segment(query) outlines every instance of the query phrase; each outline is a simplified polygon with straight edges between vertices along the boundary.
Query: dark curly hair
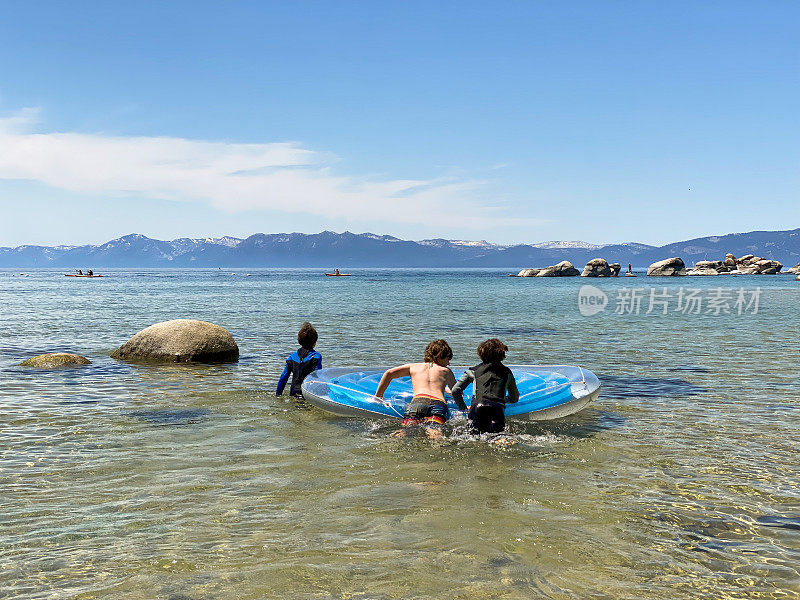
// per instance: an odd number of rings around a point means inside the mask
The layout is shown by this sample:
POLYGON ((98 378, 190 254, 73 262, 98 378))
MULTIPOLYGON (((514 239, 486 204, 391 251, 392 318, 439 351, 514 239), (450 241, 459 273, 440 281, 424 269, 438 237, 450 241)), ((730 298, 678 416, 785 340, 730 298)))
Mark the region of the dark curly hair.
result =
POLYGON ((490 338, 479 344, 477 352, 482 361, 486 363, 500 362, 505 359, 508 348, 502 341, 496 338, 490 338))
POLYGON ((297 338, 299 344, 304 348, 309 350, 313 349, 318 339, 318 334, 315 328, 308 322, 304 322, 299 330, 297 338))
POLYGON ((425 362, 435 362, 446 359, 452 359, 453 353, 448 343, 442 339, 431 341, 425 348, 424 357, 425 362))

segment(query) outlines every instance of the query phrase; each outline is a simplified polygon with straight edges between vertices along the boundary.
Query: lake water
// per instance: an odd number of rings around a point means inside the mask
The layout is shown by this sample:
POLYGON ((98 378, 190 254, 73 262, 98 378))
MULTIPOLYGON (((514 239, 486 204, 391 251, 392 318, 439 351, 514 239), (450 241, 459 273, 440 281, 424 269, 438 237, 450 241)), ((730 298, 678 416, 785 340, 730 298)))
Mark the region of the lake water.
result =
POLYGON ((800 283, 787 276, 583 279, 508 278, 503 271, 355 270, 350 278, 324 278, 318 270, 226 270, 107 270, 105 279, 67 279, 59 271, 0 271, 0 597, 40 598, 297 599, 505 598, 790 598, 800 596, 800 341, 800 283), (325 366, 388 364, 419 360, 427 341, 442 336, 454 347, 454 365, 475 365, 477 343, 495 335, 510 345, 509 364, 579 364, 594 371, 604 384, 598 401, 581 413, 556 422, 510 424, 511 446, 501 447, 467 436, 458 420, 442 441, 390 437, 396 423, 337 418, 288 398, 275 398, 274 390, 285 356, 296 348, 296 329, 306 318, 317 326, 325 366), (225 366, 144 366, 113 361, 108 354, 144 326, 174 318, 200 318, 227 327, 240 345, 241 361, 225 366), (93 360, 86 368, 42 372, 15 366, 26 357, 51 351, 74 351, 93 360), (607 309, 593 316, 580 315, 577 291, 588 282, 609 296, 607 309), (698 288, 702 314, 684 314, 687 288, 698 288), (630 309, 628 287, 642 296, 639 314, 630 309), (735 304, 740 290, 749 303, 758 286, 758 307, 735 304), (663 302, 647 315, 652 287, 663 302))

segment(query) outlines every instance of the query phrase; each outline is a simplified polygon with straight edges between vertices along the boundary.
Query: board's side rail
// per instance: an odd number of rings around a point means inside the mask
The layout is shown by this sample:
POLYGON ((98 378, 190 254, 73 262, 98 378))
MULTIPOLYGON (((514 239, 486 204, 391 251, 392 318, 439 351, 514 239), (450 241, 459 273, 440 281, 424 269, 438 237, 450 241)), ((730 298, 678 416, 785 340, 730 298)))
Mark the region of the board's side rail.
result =
POLYGON ((364 398, 365 401, 377 404, 381 404, 390 409, 402 418, 404 415, 397 410, 391 403, 385 400, 382 402, 375 397, 375 396, 361 390, 354 389, 337 383, 329 382, 325 382, 326 385, 353 393, 364 398))

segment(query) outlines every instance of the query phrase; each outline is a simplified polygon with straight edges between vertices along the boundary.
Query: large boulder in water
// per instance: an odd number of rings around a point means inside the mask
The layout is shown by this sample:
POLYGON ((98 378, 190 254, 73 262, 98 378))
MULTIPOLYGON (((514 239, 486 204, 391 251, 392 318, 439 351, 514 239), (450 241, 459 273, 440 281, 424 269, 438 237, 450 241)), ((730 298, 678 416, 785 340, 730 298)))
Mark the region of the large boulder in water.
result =
POLYGON ((606 260, 601 258, 596 258, 589 261, 585 266, 581 275, 581 277, 609 277, 614 276, 614 272, 606 260))
POLYGON ((747 265, 740 265, 737 272, 741 274, 775 274, 781 271, 783 265, 778 261, 756 257, 750 260, 747 265))
POLYGON ((753 262, 758 260, 762 260, 758 257, 756 257, 752 254, 746 254, 736 260, 737 266, 746 266, 753 262))
POLYGON ((737 261, 734 255, 730 253, 727 253, 725 258, 723 262, 723 266, 726 272, 733 271, 737 269, 737 261))
POLYGON ((617 277, 621 271, 621 267, 620 263, 610 263, 609 266, 612 271, 612 275, 613 277, 617 277))
POLYGON ((542 268, 530 268, 521 270, 517 276, 520 277, 558 277, 577 276, 581 273, 575 268, 571 262, 565 260, 555 265, 542 268))
POLYGON ((800 276, 800 263, 799 263, 793 267, 789 268, 787 271, 788 273, 799 274, 800 276))
POLYGON ((722 261, 698 261, 693 268, 686 273, 688 276, 715 276, 722 272, 726 271, 722 261))
POLYGON ((111 354, 112 358, 128 360, 142 360, 164 362, 200 362, 204 363, 235 362, 239 360, 239 350, 237 344, 229 331, 222 327, 205 321, 186 319, 177 319, 155 324, 139 332, 111 354))
POLYGON ((539 270, 535 277, 568 277, 580 275, 580 272, 575 268, 571 262, 565 260, 555 265, 546 267, 539 270))
POLYGON ((685 265, 682 259, 676 257, 672 257, 652 264, 648 267, 647 276, 677 276, 686 275, 685 265))
POLYGON ((753 265, 757 270, 757 274, 776 274, 780 272, 783 266, 781 262, 774 260, 764 259, 757 262, 753 265))
POLYGON ((19 366, 39 368, 49 368, 72 367, 81 366, 91 364, 91 361, 84 357, 76 354, 68 353, 47 353, 32 357, 23 361, 19 366))
POLYGON ((521 270, 518 274, 517 277, 533 277, 542 269, 530 268, 529 268, 521 270))

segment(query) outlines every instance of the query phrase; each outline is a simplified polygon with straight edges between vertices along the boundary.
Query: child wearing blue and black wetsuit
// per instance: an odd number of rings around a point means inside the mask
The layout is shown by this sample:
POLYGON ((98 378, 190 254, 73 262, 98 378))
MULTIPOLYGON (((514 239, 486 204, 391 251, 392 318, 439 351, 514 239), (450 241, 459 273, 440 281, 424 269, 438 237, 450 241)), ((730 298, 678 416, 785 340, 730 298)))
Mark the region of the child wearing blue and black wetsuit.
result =
POLYGON ((280 377, 275 395, 280 396, 283 392, 290 374, 291 375, 290 396, 302 397, 301 385, 303 381, 311 372, 322 368, 322 358, 320 353, 314 350, 319 334, 309 322, 304 322, 301 327, 297 337, 299 343, 301 347, 287 358, 285 367, 280 377))

